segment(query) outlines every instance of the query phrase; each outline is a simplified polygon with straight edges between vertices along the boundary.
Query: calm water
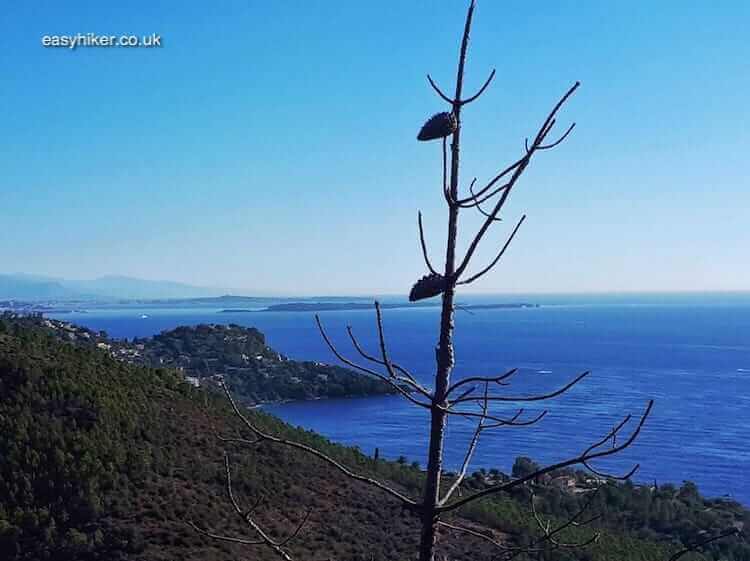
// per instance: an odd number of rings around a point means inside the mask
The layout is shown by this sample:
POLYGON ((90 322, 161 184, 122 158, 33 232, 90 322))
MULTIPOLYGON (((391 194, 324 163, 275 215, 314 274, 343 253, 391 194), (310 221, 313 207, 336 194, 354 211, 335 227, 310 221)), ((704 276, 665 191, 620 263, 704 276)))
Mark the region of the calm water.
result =
MULTIPOLYGON (((637 480, 667 482, 695 481, 704 493, 715 496, 728 494, 750 505, 750 483, 746 483, 750 460, 750 295, 720 296, 584 297, 526 297, 521 300, 543 303, 541 308, 458 312, 456 339, 457 365, 454 380, 469 375, 494 375, 514 366, 522 369, 506 392, 516 395, 553 389, 584 369, 593 374, 565 395, 545 404, 549 415, 534 428, 507 428, 485 435, 476 454, 473 467, 498 468, 508 472, 515 457, 523 454, 542 462, 555 462, 578 452, 603 435, 626 413, 640 414, 649 398, 657 400, 653 415, 635 446, 600 467, 629 469, 635 461, 642 464, 637 480)), ((395 397, 292 403, 269 406, 265 409, 296 425, 311 428, 339 442, 358 446, 370 454, 378 446, 383 456, 394 458, 400 455, 423 462, 427 441, 424 412, 395 397)), ((293 358, 335 362, 318 335, 310 313, 221 314, 209 309, 122 308, 56 316, 120 337, 146 336, 183 324, 231 322, 261 328, 272 347, 293 358)), ((438 309, 385 310, 385 327, 392 358, 410 369, 427 385, 433 372, 438 309)), ((342 350, 350 351, 344 327, 350 323, 365 345, 376 352, 373 314, 365 311, 321 313, 331 336, 342 350)), ((447 463, 454 468, 460 464, 473 427, 464 421, 454 421, 448 430, 447 463)), ((530 406, 528 412, 539 412, 542 407, 530 406)))

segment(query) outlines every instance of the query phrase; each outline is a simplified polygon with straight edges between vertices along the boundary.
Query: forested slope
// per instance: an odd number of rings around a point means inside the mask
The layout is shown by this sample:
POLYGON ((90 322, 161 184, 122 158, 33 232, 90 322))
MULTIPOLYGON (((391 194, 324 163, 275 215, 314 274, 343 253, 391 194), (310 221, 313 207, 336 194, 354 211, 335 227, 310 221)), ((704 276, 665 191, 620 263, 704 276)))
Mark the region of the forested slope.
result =
MULTIPOLYGON (((0 319, 0 559, 56 559, 221 560, 242 557, 260 560, 275 558, 269 550, 216 542, 199 535, 186 524, 191 521, 209 529, 236 536, 248 535, 247 530, 228 506, 224 491, 223 447, 216 435, 234 435, 240 426, 220 397, 189 386, 176 371, 135 366, 114 359, 108 352, 63 341, 40 328, 6 317, 0 319)), ((322 462, 270 444, 246 449, 229 449, 238 499, 246 507, 265 497, 257 511, 259 522, 276 538, 293 530, 308 508, 312 513, 299 538, 289 546, 296 560, 378 561, 410 559, 416 550, 417 532, 412 515, 372 488, 342 480, 322 462)), ((739 508, 735 516, 722 506, 674 488, 663 488, 660 496, 638 497, 644 491, 619 485, 606 491, 595 508, 602 515, 600 542, 583 552, 547 551, 542 559, 636 560, 665 558, 679 547, 677 525, 685 529, 685 536, 723 527, 731 520, 740 525, 748 513, 739 508)), ((355 469, 385 479, 415 497, 422 472, 406 463, 376 461, 353 449, 334 445, 313 433, 295 429, 255 410, 247 413, 268 431, 315 445, 355 469)), ((478 528, 508 543, 528 543, 534 537, 534 523, 528 512, 525 490, 516 495, 492 500, 463 513, 478 528)), ((446 533, 440 541, 451 560, 492 560, 492 548, 476 538, 446 533)), ((540 512, 559 519, 576 508, 576 499, 550 487, 538 489, 540 512)), ((750 559, 745 544, 736 537, 713 546, 709 559, 750 559)), ((590 537, 591 530, 574 528, 562 538, 590 537)), ((487 482, 479 473, 467 483, 478 488, 487 482)))

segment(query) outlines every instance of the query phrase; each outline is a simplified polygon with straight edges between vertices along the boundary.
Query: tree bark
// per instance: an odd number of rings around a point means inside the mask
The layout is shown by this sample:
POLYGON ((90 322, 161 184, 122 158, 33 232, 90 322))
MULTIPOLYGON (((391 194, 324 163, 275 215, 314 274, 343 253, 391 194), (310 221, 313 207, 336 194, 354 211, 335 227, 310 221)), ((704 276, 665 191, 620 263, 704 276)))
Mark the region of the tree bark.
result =
MULTIPOLYGON (((440 498, 440 484, 443 468, 443 455, 446 415, 444 408, 454 362, 453 330, 454 326, 455 265, 459 206, 449 203, 449 221, 444 275, 446 286, 442 299, 442 305, 439 341, 436 350, 436 373, 434 394, 431 412, 431 427, 428 457, 427 476, 423 498, 422 523, 419 561, 434 561, 434 552, 439 516, 437 509, 440 498)), ((453 110, 457 123, 451 146, 450 195, 453 200, 457 200, 459 172, 461 123, 460 118, 461 98, 464 64, 473 7, 472 3, 467 19, 461 50, 453 110)))

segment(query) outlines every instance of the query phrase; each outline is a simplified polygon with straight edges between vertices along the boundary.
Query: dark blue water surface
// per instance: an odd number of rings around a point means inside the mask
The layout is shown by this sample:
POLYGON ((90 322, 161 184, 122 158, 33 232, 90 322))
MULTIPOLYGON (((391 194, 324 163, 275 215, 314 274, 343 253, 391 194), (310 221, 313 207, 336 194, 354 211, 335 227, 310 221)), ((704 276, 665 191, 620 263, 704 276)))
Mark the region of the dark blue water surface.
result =
MULTIPOLYGON (((553 390, 580 372, 590 369, 591 375, 566 394, 544 404, 528 405, 529 414, 549 409, 548 416, 532 428, 507 427, 484 435, 471 467, 498 468, 508 472, 516 455, 527 455, 541 462, 557 462, 581 451, 604 434, 626 414, 640 415, 650 397, 656 401, 654 412, 637 442, 616 458, 598 463, 600 467, 626 471, 635 463, 642 464, 636 480, 680 483, 692 479, 707 496, 729 495, 750 505, 750 405, 750 295, 590 297, 526 297, 522 300, 543 303, 539 308, 457 311, 455 380, 465 376, 498 374, 512 367, 521 368, 510 387, 502 389, 508 396, 553 390)), ((423 464, 427 442, 426 417, 423 411, 395 396, 387 397, 301 402, 265 406, 266 410, 295 425, 310 428, 338 441, 392 458, 402 455, 423 464)), ((212 309, 169 309, 127 307, 56 316, 119 337, 148 336, 179 325, 203 323, 234 323, 261 328, 272 347, 293 358, 336 362, 316 331, 312 314, 292 312, 224 314, 212 309)), ((385 311, 386 334, 392 359, 410 369, 423 384, 431 385, 438 317, 438 308, 413 310, 395 309, 385 311)), ((367 349, 377 353, 374 314, 368 311, 322 312, 321 317, 336 344, 354 358, 344 327, 350 323, 367 349)), ((459 466, 474 427, 466 421, 453 419, 449 427, 446 456, 449 468, 459 466)), ((508 414, 517 410, 506 406, 496 410, 508 414)))

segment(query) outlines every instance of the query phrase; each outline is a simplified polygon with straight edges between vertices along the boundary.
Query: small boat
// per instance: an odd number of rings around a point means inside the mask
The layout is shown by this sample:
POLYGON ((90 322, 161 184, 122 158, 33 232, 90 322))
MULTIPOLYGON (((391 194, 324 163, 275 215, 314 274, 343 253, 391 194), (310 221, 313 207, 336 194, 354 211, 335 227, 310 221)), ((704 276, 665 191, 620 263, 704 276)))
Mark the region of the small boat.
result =
POLYGON ((149 317, 148 315, 144 314, 143 314, 139 317, 142 319, 148 319, 149 317))

